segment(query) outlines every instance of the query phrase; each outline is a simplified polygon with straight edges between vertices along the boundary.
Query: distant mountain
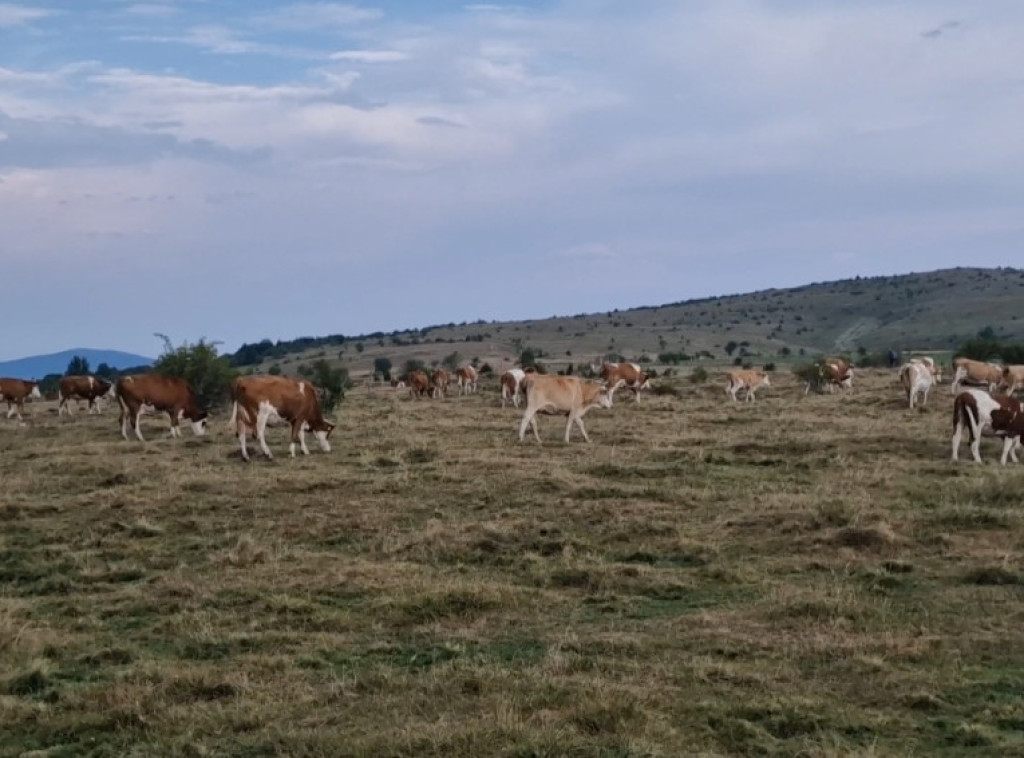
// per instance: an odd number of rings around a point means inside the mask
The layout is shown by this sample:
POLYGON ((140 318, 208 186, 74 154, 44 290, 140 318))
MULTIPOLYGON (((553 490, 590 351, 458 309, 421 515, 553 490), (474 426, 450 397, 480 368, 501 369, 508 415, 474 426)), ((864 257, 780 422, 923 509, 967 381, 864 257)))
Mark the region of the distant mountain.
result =
POLYGON ((76 348, 50 354, 27 357, 0 363, 0 376, 28 379, 41 379, 49 374, 63 374, 74 356, 81 356, 87 360, 91 371, 95 371, 101 363, 106 363, 113 368, 118 369, 152 365, 155 359, 135 354, 113 350, 103 350, 84 348, 76 348))

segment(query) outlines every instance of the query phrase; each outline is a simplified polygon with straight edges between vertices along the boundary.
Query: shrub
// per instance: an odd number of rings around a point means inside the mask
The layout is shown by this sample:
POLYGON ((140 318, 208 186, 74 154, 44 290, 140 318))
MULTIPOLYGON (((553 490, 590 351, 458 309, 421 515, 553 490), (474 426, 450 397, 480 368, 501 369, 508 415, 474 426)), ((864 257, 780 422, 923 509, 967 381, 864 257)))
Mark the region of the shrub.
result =
POLYGON ((229 399, 231 384, 239 374, 231 365, 229 358, 218 355, 217 342, 209 342, 202 338, 197 342, 192 344, 186 342, 175 348, 168 337, 162 334, 156 334, 164 343, 164 350, 151 367, 154 372, 183 379, 190 384, 200 407, 208 409, 220 405, 225 405, 229 399))
POLYGON ((697 367, 689 374, 689 379, 692 383, 696 384, 705 382, 708 378, 708 371, 702 367, 697 367))
POLYGON ((345 368, 333 368, 325 359, 320 359, 313 364, 309 373, 309 378, 317 388, 322 409, 326 413, 331 412, 340 401, 344 399, 345 393, 352 383, 345 368))

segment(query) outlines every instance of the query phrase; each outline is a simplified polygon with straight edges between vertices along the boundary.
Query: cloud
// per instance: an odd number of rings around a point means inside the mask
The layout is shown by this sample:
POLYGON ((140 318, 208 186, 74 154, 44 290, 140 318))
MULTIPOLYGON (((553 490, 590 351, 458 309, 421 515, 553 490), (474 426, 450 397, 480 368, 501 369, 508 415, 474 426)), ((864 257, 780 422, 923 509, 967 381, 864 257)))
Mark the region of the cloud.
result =
POLYGON ((936 39, 949 31, 957 29, 961 27, 961 22, 953 20, 945 22, 937 27, 927 31, 923 32, 920 36, 931 39, 936 39))
POLYGON ((125 13, 141 17, 166 17, 175 15, 181 12, 181 9, 169 3, 137 3, 127 6, 124 10, 125 13))
POLYGON ((7 3, 0 3, 0 28, 21 26, 56 15, 56 11, 42 9, 7 3))
POLYGON ((321 3, 299 3, 283 6, 272 12, 259 15, 253 19, 254 23, 267 27, 288 30, 321 30, 335 28, 344 28, 381 18, 382 14, 380 10, 363 8, 348 4, 323 2, 321 3))
POLYGON ((377 63, 396 62, 408 60, 410 56, 406 53, 398 51, 386 50, 348 50, 333 53, 329 56, 331 60, 345 61, 367 63, 377 63))

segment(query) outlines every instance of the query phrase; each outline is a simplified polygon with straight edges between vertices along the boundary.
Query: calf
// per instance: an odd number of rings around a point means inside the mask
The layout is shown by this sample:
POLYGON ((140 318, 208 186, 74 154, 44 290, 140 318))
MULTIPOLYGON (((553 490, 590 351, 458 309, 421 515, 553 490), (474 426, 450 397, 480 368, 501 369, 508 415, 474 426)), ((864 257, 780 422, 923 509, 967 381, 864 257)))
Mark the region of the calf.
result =
POLYGON ((235 380, 231 391, 232 405, 231 422, 235 427, 243 460, 249 460, 246 444, 246 435, 251 434, 258 440, 261 450, 268 459, 274 458, 265 440, 266 426, 271 421, 288 421, 291 425, 290 457, 295 457, 297 443, 305 455, 310 455, 305 440, 305 431, 312 431, 323 451, 330 452, 329 436, 336 426, 323 417, 314 386, 307 381, 280 376, 242 376, 235 380))
POLYGON ((751 402, 755 400, 754 394, 758 388, 770 386, 769 376, 765 372, 754 370, 732 370, 727 373, 726 393, 731 396, 733 401, 737 401, 737 394, 741 389, 745 389, 745 402, 751 402))
POLYGON ((902 366, 898 375, 906 393, 909 407, 912 410, 915 406, 916 397, 920 396, 922 405, 926 404, 928 393, 934 383, 934 375, 930 368, 924 363, 916 363, 912 361, 902 366))
POLYGON ((140 420, 143 413, 148 411, 165 412, 170 416, 171 437, 181 437, 179 422, 182 418, 190 420, 194 435, 203 436, 206 430, 208 413, 197 405, 191 386, 184 379, 152 373, 121 377, 115 384, 115 394, 119 402, 121 410, 119 421, 123 437, 127 440, 129 423, 140 441, 145 441, 140 428, 140 420))
POLYGON ((650 389, 649 374, 641 369, 637 363, 606 363, 601 367, 600 374, 601 379, 606 382, 612 394, 620 387, 626 387, 632 391, 634 399, 638 402, 640 390, 650 389))
MULTIPOLYGON (((959 448, 964 428, 968 429, 972 455, 976 462, 981 463, 980 450, 981 436, 987 428, 998 436, 1006 436, 1003 432, 993 429, 992 415, 995 410, 1002 409, 1009 412, 1011 416, 1021 411, 1021 404, 1016 399, 1004 396, 993 396, 981 389, 968 389, 959 393, 954 400, 953 420, 954 432, 952 439, 952 453, 951 460, 957 461, 959 448)), ((1018 461, 1016 450, 1021 444, 1019 437, 1012 437, 1008 449, 1006 439, 1004 445, 1003 457, 1010 456, 1014 462, 1018 461)))
POLYGON ((564 439, 568 444, 573 423, 577 424, 585 440, 590 441, 582 421, 582 416, 592 407, 611 408, 613 403, 612 390, 599 382, 568 376, 552 376, 530 373, 523 380, 527 400, 525 412, 519 428, 519 440, 523 441, 527 426, 531 424, 537 443, 541 442, 535 416, 538 412, 555 415, 566 414, 567 418, 564 439))
POLYGON ((936 383, 941 382, 942 377, 941 372, 941 367, 937 365, 931 356, 915 356, 908 360, 908 364, 919 364, 925 366, 931 374, 936 383))
POLYGON ((431 398, 446 398, 448 388, 450 383, 450 375, 445 369, 436 369, 432 374, 430 379, 431 387, 431 398))
POLYGON ((477 371, 470 365, 460 367, 455 370, 456 381, 459 388, 459 395, 468 394, 476 392, 477 386, 477 371))
POLYGON ((510 399, 516 408, 519 408, 520 397, 523 392, 523 388, 522 383, 526 375, 522 369, 516 368, 512 368, 502 374, 499 381, 501 397, 501 402, 502 408, 506 407, 506 401, 510 399))
POLYGON ((11 418, 16 413, 19 422, 23 422, 22 413, 26 399, 41 399, 41 394, 37 382, 13 378, 0 378, 0 398, 7 402, 8 407, 7 418, 11 418))
POLYGON ((66 411, 70 416, 73 412, 73 406, 69 404, 69 400, 88 400, 88 413, 100 413, 101 409, 96 400, 112 395, 114 387, 112 382, 89 375, 68 375, 60 378, 58 384, 58 417, 66 411))

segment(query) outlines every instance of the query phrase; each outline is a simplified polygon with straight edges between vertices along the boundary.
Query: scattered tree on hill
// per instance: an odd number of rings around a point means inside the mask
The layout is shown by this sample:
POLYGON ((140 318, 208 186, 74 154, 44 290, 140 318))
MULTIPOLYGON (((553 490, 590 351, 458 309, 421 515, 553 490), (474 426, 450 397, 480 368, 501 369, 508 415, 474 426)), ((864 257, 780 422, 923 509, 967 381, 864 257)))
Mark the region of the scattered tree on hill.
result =
POLYGON ((425 363, 419 359, 407 359, 404 364, 402 376, 406 376, 415 371, 424 371, 426 367, 425 363))
POLYGON ((454 371, 459 365, 461 361, 461 356, 458 351, 454 351, 443 358, 441 362, 442 366, 450 371, 454 371))
POLYGON ((89 362, 85 357, 81 356, 75 355, 70 361, 65 372, 65 376, 82 375, 86 375, 90 373, 90 367, 89 362))
POLYGON ((385 381, 389 381, 391 378, 392 363, 390 359, 386 357, 379 357, 374 360, 374 373, 380 375, 385 381))
POLYGON ((101 378, 112 380, 116 378, 119 372, 114 368, 102 361, 98 366, 95 372, 95 375, 101 378))
POLYGON ((175 348, 168 336, 156 333, 164 344, 164 350, 153 365, 152 370, 157 373, 184 379, 190 384, 200 406, 206 408, 226 404, 229 397, 231 384, 238 375, 237 370, 232 367, 228 357, 219 356, 217 348, 218 342, 209 342, 202 338, 197 342, 190 345, 187 341, 175 348))

